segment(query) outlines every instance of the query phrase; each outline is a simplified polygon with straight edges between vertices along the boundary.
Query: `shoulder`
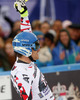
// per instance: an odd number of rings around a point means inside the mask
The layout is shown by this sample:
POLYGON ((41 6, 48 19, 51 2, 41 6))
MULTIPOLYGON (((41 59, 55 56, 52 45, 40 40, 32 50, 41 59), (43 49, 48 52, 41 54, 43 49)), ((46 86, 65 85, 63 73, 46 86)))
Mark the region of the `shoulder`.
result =
POLYGON ((34 69, 32 65, 28 64, 19 63, 18 65, 18 63, 13 66, 14 67, 16 68, 14 69, 13 67, 13 70, 11 70, 11 75, 22 74, 26 74, 30 76, 32 76, 34 69))
POLYGON ((71 45, 77 46, 75 42, 72 40, 70 42, 71 45))
POLYGON ((70 43, 71 45, 71 46, 75 48, 79 48, 79 46, 77 46, 77 45, 72 39, 70 43))
POLYGON ((56 48, 53 48, 52 52, 57 52, 59 50, 60 42, 58 42, 58 44, 54 47, 56 48))

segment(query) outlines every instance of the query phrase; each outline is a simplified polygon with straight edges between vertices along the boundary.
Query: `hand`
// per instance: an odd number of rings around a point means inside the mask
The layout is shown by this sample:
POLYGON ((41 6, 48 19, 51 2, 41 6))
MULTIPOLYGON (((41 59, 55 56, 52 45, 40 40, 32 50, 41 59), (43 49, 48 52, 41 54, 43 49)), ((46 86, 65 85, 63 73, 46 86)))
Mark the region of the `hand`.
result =
POLYGON ((80 54, 78 54, 75 59, 77 60, 75 61, 80 61, 80 54))
POLYGON ((26 4, 18 1, 17 3, 17 0, 14 4, 14 8, 16 8, 16 10, 20 13, 21 17, 27 17, 28 15, 28 11, 26 6, 24 5, 26 4))
POLYGON ((25 0, 26 3, 28 0, 25 0))
POLYGON ((60 53, 60 59, 63 60, 64 60, 65 56, 65 52, 63 51, 64 52, 60 53))
POLYGON ((15 7, 17 11, 20 11, 22 9, 21 5, 23 4, 20 2, 16 2, 18 1, 14 2, 14 9, 15 7))

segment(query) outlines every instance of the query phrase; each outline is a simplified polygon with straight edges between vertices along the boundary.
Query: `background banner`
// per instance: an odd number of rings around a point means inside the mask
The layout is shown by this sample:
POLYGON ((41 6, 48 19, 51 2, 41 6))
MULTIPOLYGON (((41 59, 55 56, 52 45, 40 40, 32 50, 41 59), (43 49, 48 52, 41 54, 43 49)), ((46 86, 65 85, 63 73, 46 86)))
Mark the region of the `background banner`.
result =
MULTIPOLYGON (((80 0, 30 0, 27 2, 27 6, 29 11, 29 17, 31 22, 36 19, 40 19, 42 20, 47 19, 51 20, 54 19, 52 20, 59 19, 63 21, 66 20, 70 20, 74 23, 80 23, 80 16, 79 18, 80 14, 80 9, 79 11, 80 7, 80 0)), ((0 0, 0 14, 4 13, 8 15, 9 13, 9 17, 13 20, 16 21, 14 20, 18 20, 20 19, 19 15, 14 8, 13 5, 16 0, 0 0)))
POLYGON ((9 74, 8 76, 0 76, 0 100, 12 100, 12 96, 11 87, 11 82, 9 74))
POLYGON ((56 100, 80 100, 80 89, 79 91, 80 87, 80 76, 79 78, 80 74, 80 70, 78 71, 73 71, 61 72, 51 73, 45 74, 46 80, 47 80, 49 85, 52 90, 56 100))
MULTIPOLYGON (((54 96, 55 96, 55 100, 80 100, 80 64, 70 64, 68 65, 53 66, 49 67, 45 68, 47 67, 40 68, 41 72, 44 73, 46 79, 52 91, 54 96)), ((0 100, 5 100, 4 98, 6 98, 6 100, 17 100, 21 100, 19 96, 15 90, 11 82, 11 85, 10 82, 10 72, 2 72, 1 74, 0 72, 1 77, 0 75, 0 100), (9 98, 13 97, 12 98, 12 99, 9 98), (3 95, 2 93, 3 91, 3 95)))

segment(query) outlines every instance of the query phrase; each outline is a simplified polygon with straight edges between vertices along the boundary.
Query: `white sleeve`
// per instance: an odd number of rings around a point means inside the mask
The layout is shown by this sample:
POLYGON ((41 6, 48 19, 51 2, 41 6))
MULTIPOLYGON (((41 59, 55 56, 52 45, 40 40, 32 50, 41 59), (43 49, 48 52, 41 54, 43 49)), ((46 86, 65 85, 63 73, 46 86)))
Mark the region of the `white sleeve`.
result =
POLYGON ((24 32, 31 32, 32 33, 31 25, 29 20, 28 16, 26 17, 22 17, 21 20, 21 31, 24 32))
MULTIPOLYGON (((21 72, 18 72, 14 77, 14 84, 17 86, 15 86, 17 89, 18 93, 19 93, 22 100, 27 100, 30 98, 32 98, 32 93, 30 92, 32 92, 31 88, 32 89, 31 83, 32 85, 32 81, 30 77, 30 76, 24 73, 25 74, 21 74, 21 72)), ((31 100, 33 99, 30 99, 31 100)))

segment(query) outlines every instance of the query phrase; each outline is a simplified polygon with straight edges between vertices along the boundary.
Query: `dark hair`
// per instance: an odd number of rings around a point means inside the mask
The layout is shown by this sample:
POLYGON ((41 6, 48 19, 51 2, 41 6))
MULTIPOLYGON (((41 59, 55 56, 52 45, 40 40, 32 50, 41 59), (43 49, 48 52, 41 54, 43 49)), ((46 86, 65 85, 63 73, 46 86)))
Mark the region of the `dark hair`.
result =
POLYGON ((49 32, 43 36, 45 37, 43 38, 48 38, 53 44, 54 40, 54 36, 50 33, 49 32))
POLYGON ((60 33, 63 32, 67 32, 69 35, 69 31, 66 29, 62 29, 61 28, 60 33))
POLYGON ((60 31, 59 38, 60 41, 66 49, 69 49, 70 47, 70 39, 71 41, 70 35, 68 30, 64 29, 63 29, 60 31), (69 38, 68 46, 66 46, 61 42, 60 37, 61 32, 66 32, 69 38))
POLYGON ((61 21, 63 20, 58 19, 54 20, 57 21, 63 22, 61 21))
POLYGON ((53 27, 55 22, 59 21, 59 22, 63 23, 62 22, 60 19, 56 19, 52 24, 51 27, 53 27))
POLYGON ((33 29, 34 31, 37 26, 40 30, 41 24, 42 23, 38 20, 34 20, 31 24, 32 27, 32 31, 33 29))
MULTIPOLYGON (((70 40, 70 34, 68 30, 64 29, 63 29, 59 31, 61 32, 60 33, 62 32, 66 32, 69 37, 70 40)), ((59 35, 59 37, 60 37, 60 36, 59 35)))
POLYGON ((14 51, 15 52, 15 56, 20 58, 24 55, 22 55, 14 51))
POLYGON ((45 24, 45 23, 50 25, 48 21, 45 21, 41 23, 41 25, 45 24))

